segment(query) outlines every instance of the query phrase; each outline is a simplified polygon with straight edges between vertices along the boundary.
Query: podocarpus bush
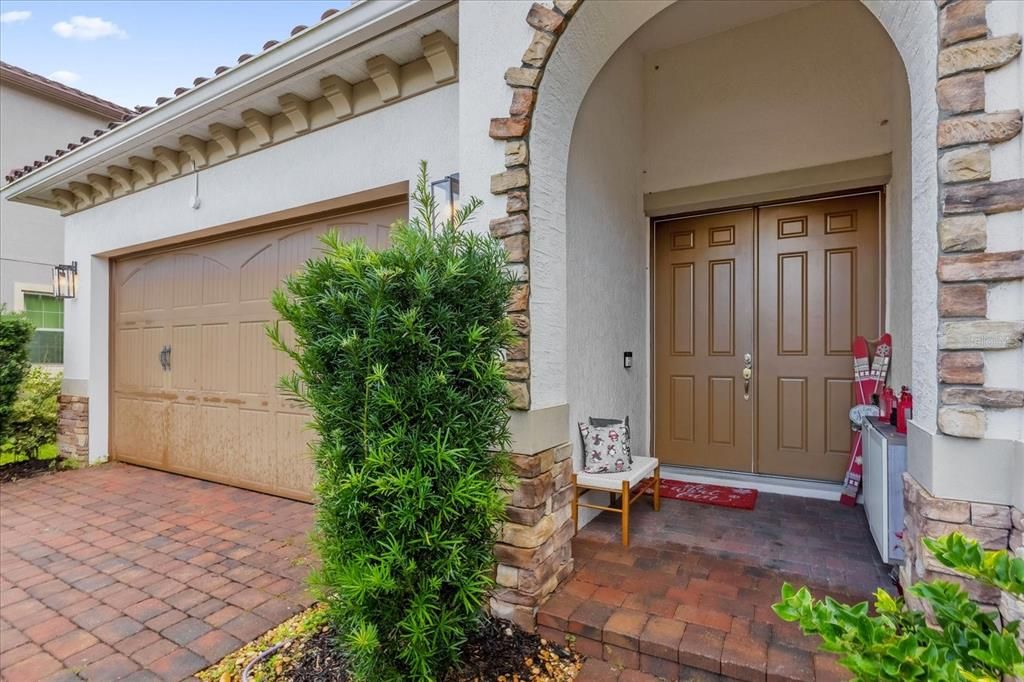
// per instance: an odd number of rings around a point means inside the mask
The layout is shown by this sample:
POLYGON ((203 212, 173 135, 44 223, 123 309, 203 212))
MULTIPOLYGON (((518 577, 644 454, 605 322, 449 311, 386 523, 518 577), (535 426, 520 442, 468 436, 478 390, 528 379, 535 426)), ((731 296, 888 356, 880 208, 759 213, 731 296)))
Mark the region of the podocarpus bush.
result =
POLYGON ((0 443, 0 452, 9 449, 16 459, 34 459, 38 457, 43 446, 55 443, 57 436, 58 414, 58 402, 62 381, 62 374, 48 371, 39 367, 30 367, 21 384, 17 398, 13 406, 9 427, 10 436, 0 443))
POLYGON ((12 413, 19 389, 30 366, 28 348, 34 329, 32 324, 24 315, 11 312, 0 306, 0 443, 8 439, 10 435, 12 413))
POLYGON ((460 644, 477 623, 492 580, 494 542, 505 504, 501 489, 510 481, 507 453, 509 399, 500 356, 514 336, 505 311, 512 285, 501 246, 489 237, 460 229, 480 203, 475 198, 440 225, 423 163, 413 197, 414 217, 393 227, 390 248, 375 252, 360 241, 344 243, 335 232, 324 235, 322 256, 309 261, 273 295, 273 305, 295 336, 289 343, 282 323, 269 330, 273 343, 292 358, 297 369, 281 385, 309 407, 319 439, 315 446, 317 508, 314 541, 322 564, 312 578, 355 674, 361 680, 436 680, 457 661, 460 644))
MULTIPOLYGON (((772 607, 782 620, 798 622, 804 633, 820 635, 823 649, 840 654, 839 662, 853 673, 856 680, 922 680, 941 682, 997 682, 1001 680, 1024 678, 1024 656, 1018 643, 1021 623, 1013 620, 999 627, 999 615, 978 607, 960 585, 948 581, 934 580, 916 583, 906 589, 926 603, 933 613, 937 627, 930 627, 923 613, 908 609, 903 600, 894 598, 881 589, 876 592, 875 617, 869 614, 867 601, 850 607, 827 597, 824 601, 815 601, 806 587, 796 590, 786 583, 782 590, 782 601, 772 607)), ((1024 559, 1014 557, 1006 551, 987 551, 958 532, 936 540, 924 539, 925 545, 942 564, 982 583, 999 589, 1016 599, 1024 598, 1024 559)))

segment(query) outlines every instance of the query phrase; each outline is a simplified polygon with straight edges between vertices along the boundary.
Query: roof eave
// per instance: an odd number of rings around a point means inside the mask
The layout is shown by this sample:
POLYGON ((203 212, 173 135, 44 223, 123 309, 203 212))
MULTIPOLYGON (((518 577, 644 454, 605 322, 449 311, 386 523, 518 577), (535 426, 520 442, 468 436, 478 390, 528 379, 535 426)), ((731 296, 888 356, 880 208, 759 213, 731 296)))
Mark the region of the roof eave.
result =
POLYGON ((252 94, 336 53, 388 32, 437 8, 449 4, 450 0, 376 0, 356 4, 320 23, 160 106, 91 141, 72 152, 25 175, 2 188, 2 200, 49 206, 53 204, 27 196, 56 188, 89 169, 109 163, 113 159, 159 138, 234 101, 252 94))

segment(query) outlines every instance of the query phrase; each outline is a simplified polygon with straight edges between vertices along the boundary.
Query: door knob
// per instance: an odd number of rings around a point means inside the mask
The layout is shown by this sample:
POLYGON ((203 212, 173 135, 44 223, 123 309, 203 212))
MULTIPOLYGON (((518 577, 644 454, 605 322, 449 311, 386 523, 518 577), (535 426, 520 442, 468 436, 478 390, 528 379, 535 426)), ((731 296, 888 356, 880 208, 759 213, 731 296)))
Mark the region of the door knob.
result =
POLYGON ((744 400, 750 400, 750 386, 752 375, 752 357, 750 353, 744 354, 744 367, 742 371, 742 375, 744 382, 744 400))

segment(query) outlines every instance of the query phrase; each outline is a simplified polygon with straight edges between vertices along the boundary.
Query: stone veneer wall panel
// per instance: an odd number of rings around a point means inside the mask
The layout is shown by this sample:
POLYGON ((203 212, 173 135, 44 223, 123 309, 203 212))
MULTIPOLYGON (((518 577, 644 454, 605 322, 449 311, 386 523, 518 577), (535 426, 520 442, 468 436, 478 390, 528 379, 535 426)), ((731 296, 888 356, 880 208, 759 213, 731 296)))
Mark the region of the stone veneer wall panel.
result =
POLYGON ((985 74, 1011 65, 1020 60, 1021 38, 1019 34, 991 36, 987 21, 985 0, 937 0, 940 9, 937 102, 941 110, 937 134, 941 207, 938 235, 942 254, 938 261, 940 331, 939 336, 938 382, 941 386, 937 426, 943 434, 966 438, 990 437, 989 410, 1013 410, 1018 414, 1024 393, 1014 387, 985 386, 987 392, 1008 398, 996 401, 977 399, 978 391, 963 388, 985 382, 984 350, 1019 354, 1024 325, 1003 319, 998 330, 989 318, 989 291, 999 282, 1020 282, 1024 277, 1024 251, 989 251, 989 215, 1024 210, 1024 178, 992 179, 992 153, 994 146, 1019 137, 1023 121, 1019 109, 992 111, 991 93, 985 94, 985 74))
POLYGON ((82 464, 88 464, 89 451, 88 444, 88 397, 63 394, 58 398, 58 453, 61 458, 73 460, 82 464))

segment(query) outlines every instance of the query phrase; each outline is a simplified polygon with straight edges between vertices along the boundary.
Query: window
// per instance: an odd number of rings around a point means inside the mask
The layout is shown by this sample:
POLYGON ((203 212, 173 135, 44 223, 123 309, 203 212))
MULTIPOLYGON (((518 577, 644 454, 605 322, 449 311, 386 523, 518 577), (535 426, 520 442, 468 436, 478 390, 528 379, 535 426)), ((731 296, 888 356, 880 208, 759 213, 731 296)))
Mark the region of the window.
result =
POLYGON ((29 347, 30 362, 42 364, 63 364, 64 301, 47 294, 31 293, 25 292, 24 297, 25 315, 37 327, 29 347))

